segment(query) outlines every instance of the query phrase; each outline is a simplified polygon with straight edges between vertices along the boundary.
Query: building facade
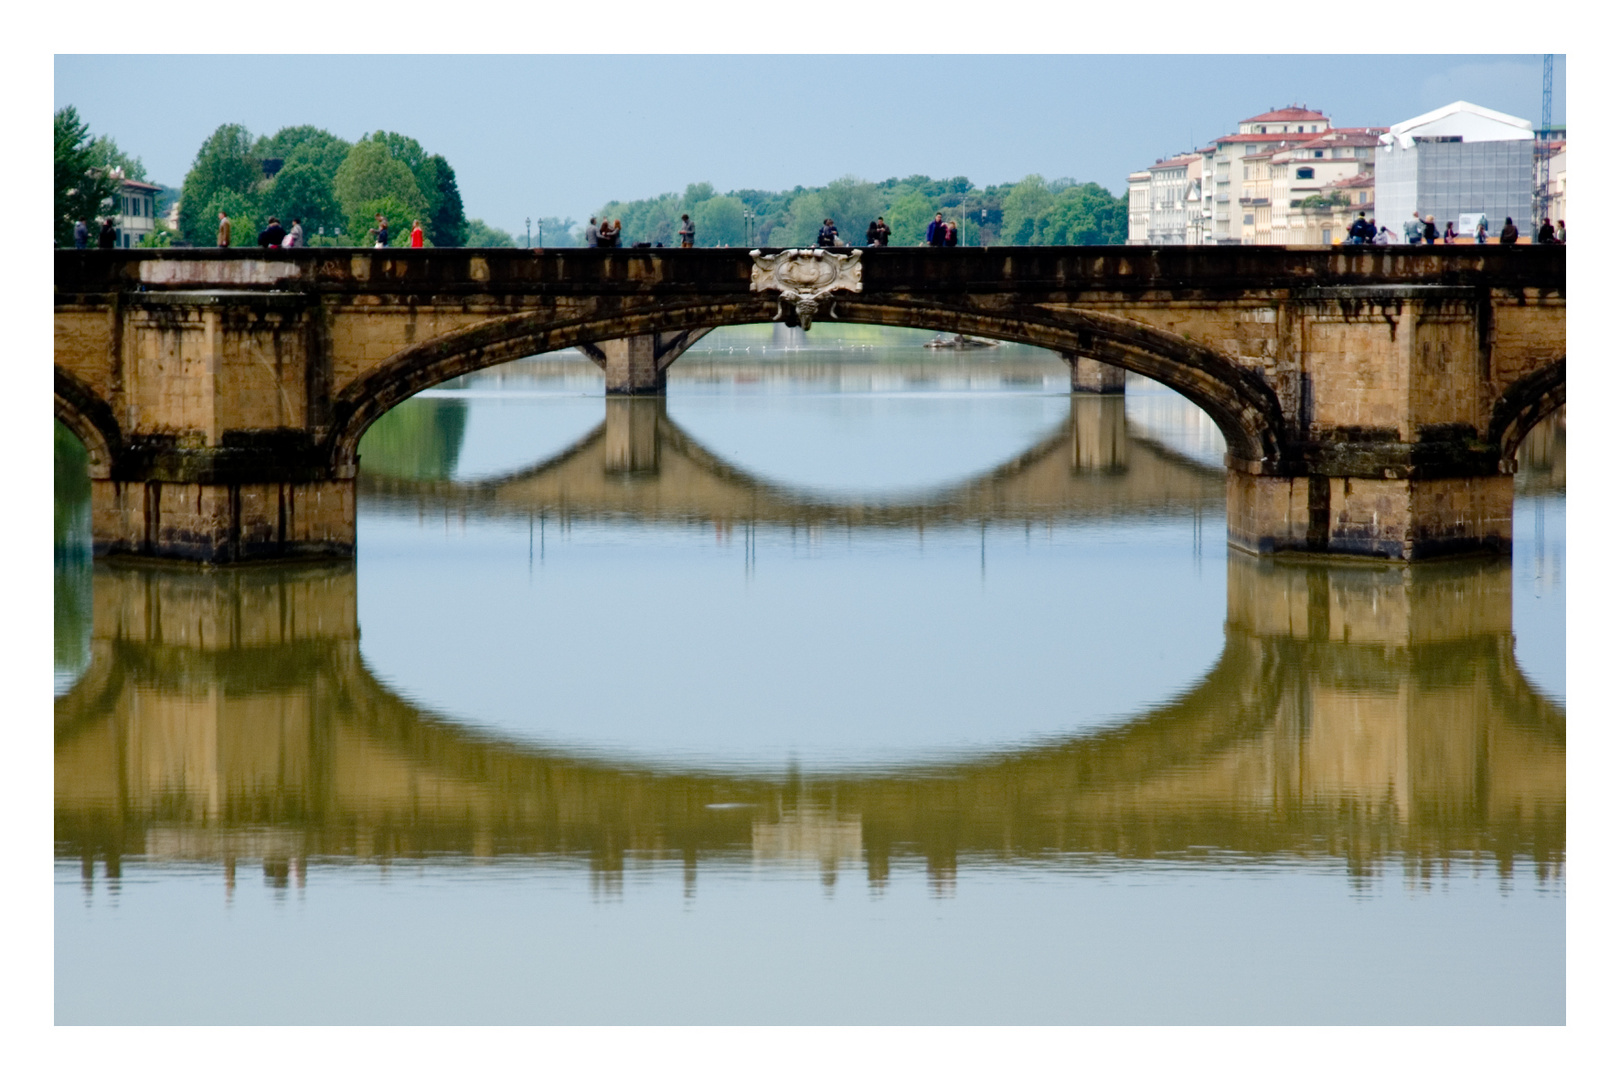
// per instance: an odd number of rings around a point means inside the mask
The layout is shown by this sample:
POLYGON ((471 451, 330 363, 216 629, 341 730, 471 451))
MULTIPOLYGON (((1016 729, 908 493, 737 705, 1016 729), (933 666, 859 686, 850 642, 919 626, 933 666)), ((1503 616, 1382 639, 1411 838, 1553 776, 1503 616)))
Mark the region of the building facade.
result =
POLYGON ((1145 245, 1149 243, 1149 227, 1151 216, 1151 188, 1152 174, 1145 170, 1130 174, 1127 185, 1128 211, 1127 245, 1145 245))
POLYGON ((1382 222, 1398 235, 1413 213, 1432 215, 1442 231, 1446 222, 1455 222, 1460 231, 1471 232, 1469 224, 1480 213, 1486 217, 1490 234, 1495 237, 1509 216, 1527 238, 1533 237, 1536 223, 1531 219, 1534 189, 1534 132, 1529 121, 1460 101, 1395 125, 1381 137, 1376 159, 1376 200, 1382 222))
POLYGON ((161 186, 125 178, 121 180, 116 205, 115 222, 118 232, 120 246, 124 248, 135 247, 154 231, 157 223, 156 212, 156 196, 162 190, 161 186))

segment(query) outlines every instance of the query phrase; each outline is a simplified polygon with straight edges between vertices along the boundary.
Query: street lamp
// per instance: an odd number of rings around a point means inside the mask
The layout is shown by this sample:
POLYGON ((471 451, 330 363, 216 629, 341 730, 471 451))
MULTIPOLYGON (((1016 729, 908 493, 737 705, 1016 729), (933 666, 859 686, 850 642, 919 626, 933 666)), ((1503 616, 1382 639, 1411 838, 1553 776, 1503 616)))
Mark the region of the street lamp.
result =
POLYGON ((527 217, 525 218, 526 242, 525 247, 532 247, 531 219, 527 217))
POLYGON ((536 217, 535 222, 535 247, 543 247, 543 219, 536 217))

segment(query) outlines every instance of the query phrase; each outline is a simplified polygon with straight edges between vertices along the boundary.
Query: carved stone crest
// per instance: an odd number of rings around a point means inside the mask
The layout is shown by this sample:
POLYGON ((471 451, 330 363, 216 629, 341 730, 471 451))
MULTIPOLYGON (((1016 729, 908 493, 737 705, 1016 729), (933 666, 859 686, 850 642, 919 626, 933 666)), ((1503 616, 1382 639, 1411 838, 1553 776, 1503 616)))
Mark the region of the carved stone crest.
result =
POLYGON ((829 317, 836 317, 831 296, 836 291, 862 292, 860 253, 836 254, 817 248, 806 249, 789 249, 776 254, 764 255, 757 249, 750 252, 755 264, 751 275, 751 290, 758 292, 774 290, 779 292, 779 311, 774 321, 794 322, 807 331, 823 300, 827 302, 829 317))

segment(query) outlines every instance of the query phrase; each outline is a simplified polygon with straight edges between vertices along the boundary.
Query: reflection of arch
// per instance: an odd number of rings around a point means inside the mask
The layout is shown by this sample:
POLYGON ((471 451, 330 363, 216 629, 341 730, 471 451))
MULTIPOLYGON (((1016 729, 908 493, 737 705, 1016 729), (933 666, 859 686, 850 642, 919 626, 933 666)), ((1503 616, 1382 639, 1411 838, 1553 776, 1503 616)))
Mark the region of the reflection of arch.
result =
MULTIPOLYGON (((839 300, 835 309, 841 321, 923 329, 1004 340, 1080 355, 1145 375, 1187 397, 1212 418, 1223 433, 1232 459, 1256 463, 1277 460, 1285 427, 1280 403, 1263 378, 1204 345, 1115 315, 1029 306, 1013 314, 995 314, 924 301, 881 303, 839 300)), ((386 411, 416 393, 453 378, 516 359, 594 342, 727 325, 771 321, 778 309, 774 297, 752 296, 699 305, 632 308, 596 318, 559 323, 546 313, 525 313, 496 318, 408 347, 343 390, 334 401, 329 453, 333 465, 352 476, 359 440, 367 427, 386 411)))
POLYGON ((55 367, 55 417, 72 431, 85 446, 89 460, 89 473, 92 478, 104 479, 110 477, 112 462, 122 444, 121 431, 110 406, 90 388, 60 367, 55 367))
POLYGON ((135 852, 157 832, 219 846, 240 829, 248 846, 273 829, 298 853, 354 855, 358 837, 380 856, 461 852, 591 852, 611 861, 632 845, 648 853, 723 851, 750 844, 750 829, 794 803, 857 825, 870 874, 883 875, 890 852, 919 854, 947 869, 959 853, 1046 859, 1056 852, 1106 852, 1129 858, 1187 856, 1189 848, 1347 859, 1355 867, 1399 852, 1423 860, 1494 851, 1505 866, 1527 856, 1547 870, 1563 862, 1565 713, 1528 686, 1512 655, 1509 563, 1468 561, 1421 574, 1386 568, 1337 572, 1230 557, 1226 646, 1200 684, 1111 728, 1015 749, 883 770, 806 776, 659 768, 495 737, 406 701, 367 670, 359 655, 353 572, 271 570, 209 574, 105 568, 95 574, 100 603, 90 671, 55 705, 57 843, 85 854, 135 852), (1476 619, 1427 617, 1448 604, 1476 619), (203 640, 187 631, 200 620, 220 631, 203 640))
POLYGON ((1523 377, 1507 388, 1493 409, 1488 435, 1489 441, 1500 447, 1504 467, 1511 467, 1520 444, 1531 430, 1565 404, 1566 388, 1566 360, 1561 358, 1557 362, 1523 377))
POLYGON ((496 516, 533 514, 555 509, 577 520, 595 515, 632 516, 637 520, 771 523, 806 526, 859 527, 959 522, 1089 519, 1218 508, 1224 498, 1224 470, 1188 459, 1128 430, 1123 398, 1080 398, 1070 400, 1070 416, 1023 453, 976 476, 901 497, 840 496, 809 493, 758 477, 714 454, 667 415, 663 399, 607 401, 609 420, 551 457, 511 474, 472 481, 392 479, 361 470, 358 490, 367 498, 404 502, 436 513, 439 508, 496 516), (622 480, 633 472, 634 485, 622 480))

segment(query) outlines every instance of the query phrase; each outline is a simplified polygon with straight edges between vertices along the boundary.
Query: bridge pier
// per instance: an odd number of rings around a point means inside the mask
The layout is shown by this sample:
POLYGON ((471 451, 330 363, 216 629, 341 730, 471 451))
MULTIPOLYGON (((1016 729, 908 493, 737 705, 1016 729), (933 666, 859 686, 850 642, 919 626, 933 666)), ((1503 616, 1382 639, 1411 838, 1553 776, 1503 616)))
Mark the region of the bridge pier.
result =
POLYGON ((1059 352, 1061 356, 1071 369, 1071 392, 1078 394, 1092 394, 1115 395, 1125 393, 1126 372, 1123 368, 1071 352, 1059 352))
POLYGON ((294 559, 353 556, 355 539, 355 500, 353 479, 211 483, 151 479, 142 481, 91 478, 91 522, 93 549, 96 556, 129 555, 219 564, 268 559, 294 559))
POLYGON ((605 391, 608 395, 653 396, 665 394, 667 368, 698 340, 709 333, 711 327, 696 330, 640 335, 577 346, 579 350, 604 370, 605 391))

